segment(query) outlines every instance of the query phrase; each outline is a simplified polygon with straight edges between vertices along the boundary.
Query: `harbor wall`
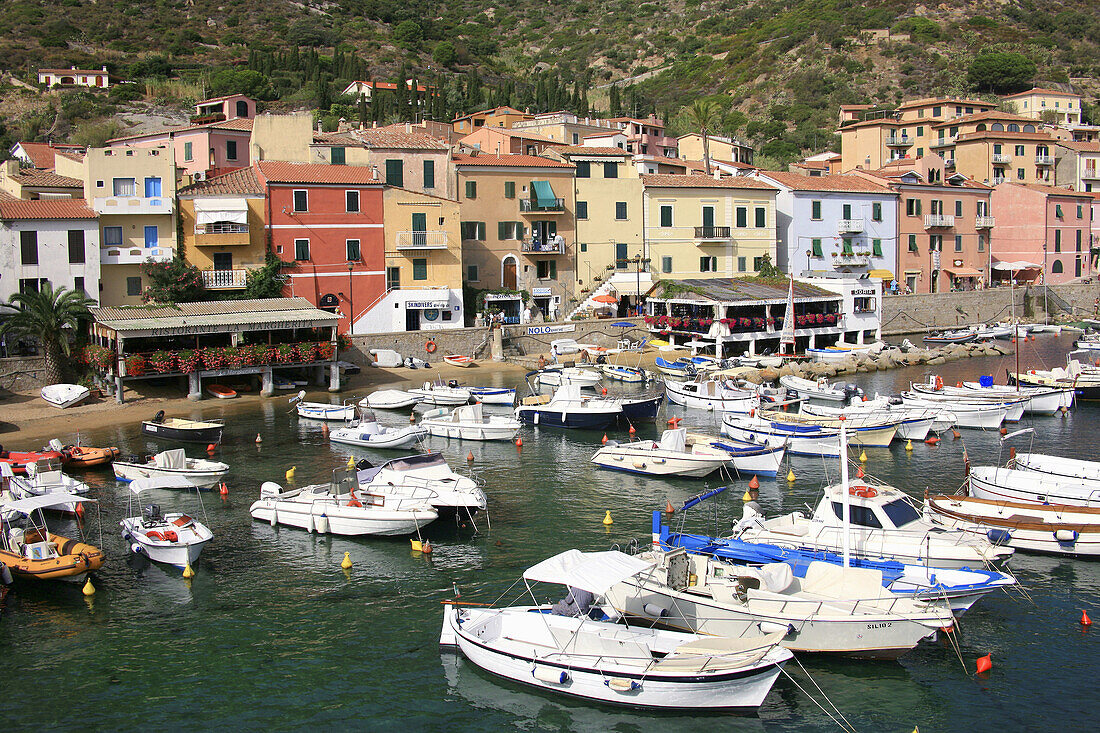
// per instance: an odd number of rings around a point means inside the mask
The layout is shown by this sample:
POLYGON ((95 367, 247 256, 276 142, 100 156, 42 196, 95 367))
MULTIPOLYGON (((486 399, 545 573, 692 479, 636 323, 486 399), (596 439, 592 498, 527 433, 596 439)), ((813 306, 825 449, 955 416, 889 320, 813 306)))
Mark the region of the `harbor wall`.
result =
POLYGON ((0 358, 0 388, 15 391, 41 387, 45 386, 43 381, 45 368, 44 357, 40 356, 27 356, 25 357, 14 357, 0 358))

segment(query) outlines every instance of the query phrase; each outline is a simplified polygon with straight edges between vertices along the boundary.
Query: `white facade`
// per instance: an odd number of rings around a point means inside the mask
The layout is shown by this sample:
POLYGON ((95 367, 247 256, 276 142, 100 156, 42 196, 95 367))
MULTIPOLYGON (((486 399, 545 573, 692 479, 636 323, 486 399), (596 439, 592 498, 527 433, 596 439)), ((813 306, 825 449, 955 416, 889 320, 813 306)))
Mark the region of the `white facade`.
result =
POLYGON ((69 69, 41 69, 38 73, 38 82, 49 88, 56 86, 77 86, 106 89, 109 85, 109 76, 105 65, 99 70, 78 69, 74 66, 69 69))
MULTIPOLYGON (((98 303, 100 275, 100 244, 98 222, 94 219, 11 219, 0 224, 0 300, 6 301, 15 293, 20 291, 21 284, 39 283, 47 279, 55 289, 62 287, 70 289, 82 286, 86 294, 98 303), (24 232, 34 232, 33 242, 37 263, 24 265, 24 232), (74 248, 70 254, 70 232, 81 232, 74 236, 74 248), (79 247, 76 242, 78 235, 83 238, 83 246, 79 247)), ((29 249, 31 237, 25 238, 29 249)))
POLYGON ((871 343, 881 338, 881 324, 883 284, 880 279, 871 278, 796 277, 795 281, 809 284, 842 295, 841 311, 844 315, 838 325, 842 334, 841 340, 847 343, 871 343))
POLYGON ((417 330, 439 330, 463 327, 464 321, 462 289, 444 288, 408 289, 393 289, 373 307, 357 319, 352 329, 353 334, 395 333, 417 330))

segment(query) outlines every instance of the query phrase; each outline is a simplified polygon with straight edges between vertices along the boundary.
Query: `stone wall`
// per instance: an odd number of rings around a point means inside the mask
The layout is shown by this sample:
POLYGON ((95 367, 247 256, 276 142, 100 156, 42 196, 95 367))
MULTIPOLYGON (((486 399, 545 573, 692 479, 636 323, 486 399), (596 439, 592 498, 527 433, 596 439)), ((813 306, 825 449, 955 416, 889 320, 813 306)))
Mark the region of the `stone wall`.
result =
MULTIPOLYGON (((1100 296, 1100 282, 1055 285, 1049 286, 1052 299, 1056 296, 1061 302, 1056 301, 1050 304, 1051 315, 1060 315, 1066 313, 1065 309, 1057 307, 1063 302, 1072 310, 1071 319, 1100 317, 1096 315, 1095 299, 1100 296)), ((1036 299, 1041 309, 1042 305, 1044 287, 1035 288, 1036 299)))
POLYGON ((0 388, 15 391, 44 387, 44 358, 40 356, 31 357, 20 357, 0 358, 0 388))
MULTIPOLYGON (((887 296, 883 299, 882 334, 888 336, 924 332, 935 329, 950 328, 973 324, 1010 320, 1012 314, 1011 301, 1012 291, 1008 288, 994 288, 979 291, 887 296)), ((1034 313, 1025 320, 1042 320, 1042 293, 1033 288, 1017 287, 1014 292, 1017 317, 1024 318, 1025 297, 1031 300, 1034 313)))

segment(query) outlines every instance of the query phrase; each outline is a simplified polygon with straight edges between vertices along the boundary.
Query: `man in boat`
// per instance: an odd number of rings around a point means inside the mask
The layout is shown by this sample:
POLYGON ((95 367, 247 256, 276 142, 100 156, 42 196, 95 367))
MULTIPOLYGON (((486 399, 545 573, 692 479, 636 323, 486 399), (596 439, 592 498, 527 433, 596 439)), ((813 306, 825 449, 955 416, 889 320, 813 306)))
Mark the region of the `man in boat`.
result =
POLYGON ((591 592, 577 588, 569 587, 567 595, 552 606, 551 614, 570 617, 578 617, 587 615, 591 609, 595 599, 591 592))

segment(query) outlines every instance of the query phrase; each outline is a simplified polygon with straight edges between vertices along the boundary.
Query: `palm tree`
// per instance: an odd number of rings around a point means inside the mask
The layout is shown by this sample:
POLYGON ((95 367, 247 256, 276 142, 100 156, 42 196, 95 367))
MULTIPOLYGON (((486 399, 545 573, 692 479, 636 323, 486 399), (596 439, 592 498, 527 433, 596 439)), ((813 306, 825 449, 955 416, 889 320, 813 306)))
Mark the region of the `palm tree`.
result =
POLYGON ((690 106, 684 108, 687 119, 692 125, 700 130, 703 139, 704 161, 706 174, 711 176, 711 168, 709 150, 709 133, 713 132, 720 124, 722 115, 720 107, 714 100, 702 99, 695 99, 690 106))
POLYGON ((82 293, 62 287, 54 290, 50 283, 45 282, 38 291, 32 290, 13 294, 8 303, 18 311, 0 324, 0 335, 10 334, 34 338, 39 344, 45 359, 45 380, 49 385, 62 382, 64 362, 70 351, 70 341, 66 328, 74 332, 90 315, 88 308, 96 303, 82 293))

